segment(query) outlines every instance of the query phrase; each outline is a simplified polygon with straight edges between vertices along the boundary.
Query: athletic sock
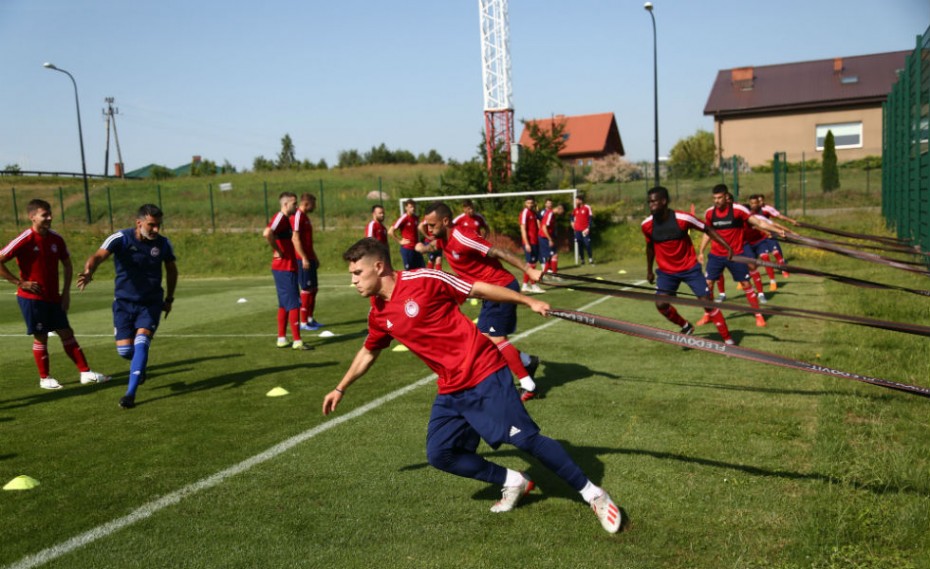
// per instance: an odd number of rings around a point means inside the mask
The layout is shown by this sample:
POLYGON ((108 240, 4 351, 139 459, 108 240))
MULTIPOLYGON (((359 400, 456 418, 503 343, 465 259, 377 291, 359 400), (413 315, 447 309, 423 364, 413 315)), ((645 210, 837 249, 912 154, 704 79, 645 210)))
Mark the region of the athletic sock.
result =
POLYGON ((717 287, 720 294, 725 294, 725 280, 722 276, 718 279, 717 283, 717 287))
POLYGON ((47 344, 36 341, 33 342, 33 355, 39 372, 40 378, 45 378, 49 377, 49 359, 47 349, 47 344))
POLYGON ((63 340, 62 344, 65 352, 68 356, 75 364, 80 372, 85 372, 90 370, 90 369, 82 350, 77 341, 76 338, 73 337, 68 340, 63 340))
MULTIPOLYGON (((769 266, 765 266, 766 273, 770 281, 771 282, 775 280, 775 273, 773 268, 769 266)), ((768 253, 764 253, 760 255, 760 260, 766 262, 770 262, 770 257, 768 253)))
POLYGON ((664 316, 671 322, 675 324, 680 327, 683 327, 687 322, 677 311, 674 306, 669 305, 667 309, 658 309, 660 313, 664 316))
POLYGON ((744 291, 750 306, 757 311, 759 308, 759 304, 758 297, 755 291, 751 286, 746 286, 744 291))
POLYGON ((127 396, 134 397, 139 384, 144 381, 151 338, 144 334, 139 334, 135 337, 134 344, 134 352, 130 366, 129 381, 126 393, 127 396))
POLYGON ((526 477, 521 473, 517 471, 511 469, 507 469, 506 479, 505 480, 503 486, 517 486, 524 483, 526 477))
POLYGON ((708 313, 709 318, 713 321, 721 336, 725 340, 729 339, 731 336, 722 311, 718 309, 714 309, 708 313))
POLYGON ((763 286, 760 274, 758 270, 750 271, 750 276, 755 287, 757 292, 763 292, 763 286))
POLYGON ((295 341, 300 341, 301 339, 299 321, 299 308, 288 310, 287 314, 293 339, 295 341))
POLYGON ((132 344, 125 345, 117 345, 116 347, 118 355, 123 358, 128 360, 132 360, 134 353, 134 348, 132 344))
POLYGON ((521 360, 520 353, 510 342, 506 340, 495 345, 501 353, 507 363, 509 368, 515 377, 522 382, 523 378, 528 378, 529 374, 526 369, 521 360))
POLYGON ((309 291, 300 291, 300 300, 301 304, 299 314, 299 319, 301 324, 307 324, 310 319, 308 307, 309 305, 309 291))
POLYGON ((580 491, 581 496, 585 501, 589 503, 600 496, 604 493, 603 489, 595 485, 589 480, 584 487, 580 491))
POLYGON ((288 318, 287 310, 279 306, 277 314, 278 337, 286 337, 287 323, 287 316, 288 318))
POLYGON ((530 365, 531 361, 530 355, 523 352, 519 352, 521 363, 522 363, 524 367, 526 367, 530 365))
POLYGON ((556 254, 550 258, 549 263, 549 271, 555 273, 559 272, 558 271, 558 255, 556 254))

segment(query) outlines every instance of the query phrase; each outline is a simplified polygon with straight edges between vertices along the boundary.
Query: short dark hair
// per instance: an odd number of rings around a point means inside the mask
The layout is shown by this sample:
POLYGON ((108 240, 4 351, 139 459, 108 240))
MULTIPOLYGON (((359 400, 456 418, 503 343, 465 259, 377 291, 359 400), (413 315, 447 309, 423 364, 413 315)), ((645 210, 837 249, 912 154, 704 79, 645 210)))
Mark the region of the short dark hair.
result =
POLYGON ((316 196, 311 193, 303 193, 300 197, 300 201, 302 202, 315 203, 316 201, 316 196))
POLYGON ((411 198, 404 201, 404 206, 409 205, 416 205, 416 201, 413 199, 411 198))
POLYGON ((371 213, 374 213, 375 210, 381 208, 379 209, 384 209, 383 205, 379 204, 374 204, 371 208, 371 213))
POLYGON ((297 196, 294 192, 284 191, 279 195, 278 200, 280 201, 284 199, 285 198, 297 198, 297 196))
POLYGON ((440 219, 447 218, 451 220, 453 217, 451 209, 443 202, 434 202, 427 207, 423 214, 425 218, 425 216, 435 212, 440 219))
POLYGON ((474 207, 474 205, 471 199, 464 199, 462 203, 462 207, 474 207))
POLYGON ((663 198, 667 201, 669 201, 669 193, 666 187, 660 186, 655 186, 647 191, 647 196, 653 194, 657 195, 661 198, 663 198))
POLYGON ((36 211, 40 209, 50 212, 52 211, 50 203, 44 200, 40 199, 33 199, 28 202, 27 207, 27 214, 30 215, 36 211))
POLYGON ((389 267, 391 267, 390 253, 387 246, 376 239, 366 237, 358 241, 348 248, 342 255, 343 260, 347 262, 356 262, 366 257, 372 257, 376 260, 382 261, 389 267))
POLYGON ((163 217, 163 212, 157 205, 151 204, 144 204, 138 209, 136 217, 138 219, 144 219, 148 217, 159 219, 163 217))
POLYGON ((728 193, 728 187, 724 184, 718 184, 714 186, 712 190, 712 194, 717 195, 717 194, 728 193))

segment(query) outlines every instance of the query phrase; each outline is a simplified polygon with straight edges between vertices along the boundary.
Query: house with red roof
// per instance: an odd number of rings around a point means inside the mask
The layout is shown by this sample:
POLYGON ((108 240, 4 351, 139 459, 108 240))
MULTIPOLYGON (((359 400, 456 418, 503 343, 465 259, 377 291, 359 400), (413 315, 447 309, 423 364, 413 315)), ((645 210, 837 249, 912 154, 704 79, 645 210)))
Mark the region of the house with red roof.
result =
POLYGON ((531 149, 535 146, 528 129, 529 124, 537 124, 542 132, 552 131, 553 125, 564 125, 563 136, 565 145, 559 153, 559 157, 568 164, 580 166, 592 165, 593 160, 603 158, 611 154, 625 155, 622 141, 613 112, 574 116, 556 115, 547 119, 524 120, 524 128, 519 141, 520 146, 531 149))
POLYGON ((753 66, 719 70, 702 114, 714 117, 714 133, 718 157, 742 156, 750 166, 762 165, 772 160, 775 152, 785 152, 788 162, 821 158, 824 140, 828 131, 833 132, 839 162, 882 154, 882 106, 903 67, 910 50, 884 53, 764 66, 753 66))

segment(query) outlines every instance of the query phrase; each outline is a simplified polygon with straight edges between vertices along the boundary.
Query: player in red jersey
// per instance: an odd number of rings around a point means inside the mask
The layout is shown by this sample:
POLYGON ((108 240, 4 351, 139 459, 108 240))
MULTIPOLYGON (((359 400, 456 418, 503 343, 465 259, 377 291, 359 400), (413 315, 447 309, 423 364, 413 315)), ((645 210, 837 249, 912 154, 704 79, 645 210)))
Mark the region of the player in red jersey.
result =
POLYGON ((387 230, 383 223, 385 216, 385 211, 382 205, 374 205, 371 209, 372 218, 366 226, 365 237, 373 238, 386 245, 388 244, 388 239, 387 230))
POLYGON ((432 408, 427 430, 426 452, 429 464, 445 472, 502 486, 502 498, 490 508, 493 513, 508 512, 536 486, 525 474, 490 462, 476 452, 482 438, 494 449, 505 443, 513 445, 532 456, 577 491, 595 512, 603 528, 613 534, 626 524, 625 515, 613 502, 605 491, 592 483, 559 442, 543 435, 522 404, 506 370, 506 363, 495 347, 458 308, 470 296, 496 302, 520 303, 545 316, 550 308, 547 304, 505 288, 482 282, 469 283, 447 273, 428 269, 394 272, 385 246, 372 239, 363 239, 344 252, 353 284, 361 295, 370 299, 367 338, 337 386, 323 398, 322 411, 326 416, 336 409, 348 388, 371 368, 381 352, 396 339, 422 360, 437 376, 438 393, 432 408))
MULTIPOLYGON (((714 206, 705 211, 705 224, 714 228, 729 245, 731 250, 737 254, 745 256, 753 256, 744 240, 744 228, 746 224, 751 224, 764 230, 777 233, 784 236, 784 231, 777 228, 758 216, 753 216, 747 208, 740 204, 732 203, 726 184, 718 184, 713 189, 714 206)), ((750 281, 750 268, 745 264, 731 260, 732 253, 714 240, 709 254, 706 267, 706 277, 709 288, 719 278, 725 267, 729 270, 735 281, 741 285, 751 307, 757 310, 759 306, 759 299, 750 281)), ((707 244, 711 242, 710 238, 705 234, 700 245, 699 254, 702 261, 707 244)), ((762 327, 766 326, 764 316, 757 312, 755 316, 757 326, 762 327)))
MULTIPOLYGON (((648 204, 651 214, 640 225, 646 240, 647 278, 650 283, 656 283, 657 309, 668 320, 681 327, 681 333, 691 335, 694 331, 694 326, 681 316, 666 299, 677 295, 678 286, 683 282, 687 283, 695 295, 706 301, 713 301, 712 286, 704 277, 701 265, 696 258, 693 244, 688 231, 694 229, 703 232, 731 254, 730 247, 712 227, 706 225, 689 213, 668 208, 669 196, 667 188, 659 186, 648 190, 648 204), (653 269, 654 263, 658 264, 657 276, 653 269)), ((726 343, 731 345, 735 343, 730 334, 721 309, 706 307, 705 318, 712 320, 726 343)))
MULTIPOLYGON (((521 240, 524 251, 525 260, 529 267, 534 269, 539 259, 539 221, 536 209, 536 203, 534 197, 530 197, 525 200, 525 206, 520 215, 519 220, 521 235, 521 240)), ((536 293, 546 292, 537 285, 538 278, 534 280, 529 273, 524 272, 521 290, 525 292, 536 293)))
POLYGON ((313 229, 309 214, 315 210, 316 202, 316 197, 309 193, 303 193, 293 217, 292 224, 293 233, 292 239, 296 255, 296 263, 298 284, 300 291, 300 303, 299 318, 301 330, 314 331, 321 328, 322 324, 314 319, 314 313, 317 293, 319 288, 317 272, 320 264, 314 250, 313 229))
POLYGON ((280 211, 276 213, 263 232, 263 236, 274 251, 271 268, 275 283, 279 305, 277 315, 278 333, 277 348, 290 348, 297 350, 313 349, 301 340, 299 321, 300 300, 297 276, 297 263, 293 240, 293 224, 291 218, 296 210, 297 195, 291 192, 282 192, 279 197, 280 211), (286 333, 289 323, 294 343, 287 342, 286 333))
MULTIPOLYGON (((763 194, 757 194, 750 197, 750 204, 752 204, 753 197, 757 200, 758 211, 769 220, 775 219, 787 221, 789 223, 796 226, 798 225, 798 221, 781 213, 779 210, 765 203, 765 199, 763 194)), ((773 239, 771 253, 779 264, 785 265, 784 257, 778 243, 773 239)), ((782 271, 783 278, 787 278, 790 276, 788 271, 782 271)))
POLYGON ((27 334, 33 335, 33 355, 40 375, 39 386, 44 389, 58 389, 63 386, 51 376, 48 353, 48 334, 54 331, 60 338, 65 352, 78 368, 82 384, 109 382, 110 377, 91 370, 70 326, 67 315, 70 304, 70 290, 73 274, 73 266, 64 239, 51 229, 52 219, 51 205, 44 200, 34 199, 27 204, 27 213, 32 225, 0 250, 0 276, 17 287, 16 296, 27 327, 27 334), (15 259, 19 268, 19 277, 14 276, 5 265, 10 259, 15 259), (63 284, 59 280, 59 262, 64 267, 63 284))
POLYGON ((486 238, 489 234, 490 230, 486 220, 481 214, 475 211, 473 203, 469 198, 462 202, 462 213, 453 219, 453 225, 455 225, 471 229, 478 233, 481 237, 486 238))
POLYGON ((584 254, 587 253, 588 263, 592 265, 594 264, 592 252, 591 233, 593 226, 593 212, 590 206, 584 203, 584 196, 579 194, 575 200, 575 207, 572 213, 571 218, 575 241, 581 252, 581 263, 584 264, 584 254))
POLYGON ((554 205, 554 201, 548 198, 545 202, 545 207, 540 218, 539 233, 539 243, 540 259, 544 271, 555 273, 558 271, 558 257, 556 237, 556 226, 557 218, 564 213, 564 206, 561 204, 554 205))
MULTIPOLYGON (((516 278, 502 266, 500 259, 529 274, 534 281, 541 278, 542 272, 519 259, 516 255, 494 246, 468 227, 453 225, 451 209, 444 202, 435 202, 426 209, 423 225, 436 237, 430 245, 417 245, 420 253, 435 250, 445 251, 450 268, 461 278, 469 282, 479 281, 509 288, 514 291, 520 291, 516 278)), ((533 376, 539 364, 539 358, 521 352, 509 342, 508 336, 516 332, 517 315, 516 306, 512 304, 484 301, 477 324, 479 330, 492 340, 504 358, 523 391, 521 395, 524 401, 534 396, 536 386, 533 376)))
POLYGON ((404 202, 405 213, 395 221, 390 230, 390 234, 400 245, 400 251, 403 265, 405 270, 425 267, 423 256, 414 249, 419 242, 419 219, 416 213, 416 204, 414 200, 409 199, 404 202))

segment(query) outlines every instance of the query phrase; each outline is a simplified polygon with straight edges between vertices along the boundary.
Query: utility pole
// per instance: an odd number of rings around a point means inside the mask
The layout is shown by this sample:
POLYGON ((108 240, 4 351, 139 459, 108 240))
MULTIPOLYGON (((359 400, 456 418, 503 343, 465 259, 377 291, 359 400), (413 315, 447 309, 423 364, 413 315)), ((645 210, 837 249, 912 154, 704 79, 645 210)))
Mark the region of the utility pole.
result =
POLYGON ((119 110, 113 106, 115 99, 112 97, 108 97, 104 99, 107 104, 107 109, 103 109, 103 113, 106 117, 107 129, 104 176, 106 176, 108 171, 109 155, 109 142, 110 128, 111 122, 117 151, 118 159, 118 171, 114 173, 119 177, 123 179, 125 172, 118 137, 115 115, 119 114, 119 110))

